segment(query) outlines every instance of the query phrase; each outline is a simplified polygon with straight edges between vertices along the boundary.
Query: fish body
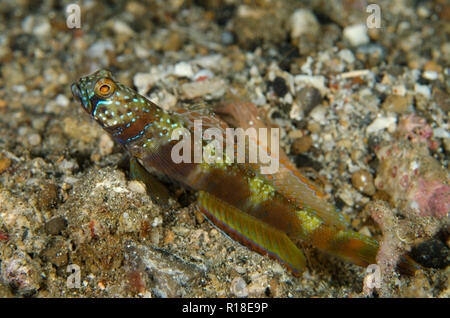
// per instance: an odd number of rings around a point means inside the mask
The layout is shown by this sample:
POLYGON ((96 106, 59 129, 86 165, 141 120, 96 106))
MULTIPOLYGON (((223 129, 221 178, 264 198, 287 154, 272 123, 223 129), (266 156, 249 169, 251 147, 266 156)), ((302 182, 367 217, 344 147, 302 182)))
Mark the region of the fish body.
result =
MULTIPOLYGON (((210 160, 185 162, 173 160, 174 151, 181 139, 194 134, 203 135, 210 128, 216 129, 226 140, 227 124, 213 114, 199 106, 192 106, 178 111, 170 112, 162 109, 133 90, 114 80, 110 72, 102 70, 83 78, 71 86, 73 95, 80 100, 83 107, 113 138, 125 146, 131 156, 148 171, 162 174, 190 189, 196 191, 198 200, 196 207, 217 227, 230 237, 253 250, 282 262, 295 274, 300 274, 306 267, 306 260, 300 248, 304 243, 361 266, 375 264, 379 244, 373 239, 350 230, 346 217, 329 204, 322 193, 285 160, 281 159, 278 171, 272 174, 261 174, 260 163, 236 163, 226 154, 217 155, 209 152, 210 160), (201 127, 196 126, 196 121, 201 121, 201 127)), ((198 142, 191 140, 183 150, 183 156, 189 151, 193 159, 199 149, 204 155, 211 140, 202 140, 198 142)), ((256 141, 258 151, 270 151, 265 146, 256 141)), ((407 265, 408 270, 415 267, 407 265)))

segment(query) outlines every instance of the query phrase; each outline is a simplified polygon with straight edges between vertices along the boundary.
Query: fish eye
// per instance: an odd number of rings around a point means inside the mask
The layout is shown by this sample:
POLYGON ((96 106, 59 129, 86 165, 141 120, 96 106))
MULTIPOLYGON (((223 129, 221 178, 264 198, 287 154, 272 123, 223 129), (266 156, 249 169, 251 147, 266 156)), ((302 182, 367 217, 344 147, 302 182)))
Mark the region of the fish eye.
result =
POLYGON ((104 78, 97 81, 94 88, 94 91, 97 96, 105 98, 111 96, 115 89, 115 85, 113 81, 108 78, 104 78))

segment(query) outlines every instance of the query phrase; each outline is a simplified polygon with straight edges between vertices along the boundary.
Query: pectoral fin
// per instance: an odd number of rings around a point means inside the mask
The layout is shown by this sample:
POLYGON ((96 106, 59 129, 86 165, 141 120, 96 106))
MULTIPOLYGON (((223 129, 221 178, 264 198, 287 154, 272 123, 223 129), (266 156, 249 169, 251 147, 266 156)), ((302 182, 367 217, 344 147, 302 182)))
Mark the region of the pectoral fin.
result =
POLYGON ((166 187, 155 177, 148 172, 135 158, 130 158, 130 179, 139 181, 143 182, 146 186, 147 192, 152 199, 158 204, 164 207, 168 205, 169 193, 166 187))

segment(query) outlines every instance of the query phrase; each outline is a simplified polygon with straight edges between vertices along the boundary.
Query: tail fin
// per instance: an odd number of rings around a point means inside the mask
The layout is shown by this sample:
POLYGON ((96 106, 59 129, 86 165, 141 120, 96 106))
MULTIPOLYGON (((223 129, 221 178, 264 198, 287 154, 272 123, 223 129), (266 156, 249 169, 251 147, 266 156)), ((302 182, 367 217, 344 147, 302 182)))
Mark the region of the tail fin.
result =
POLYGON ((334 254, 348 260, 353 263, 357 265, 366 267, 371 264, 376 264, 376 256, 378 252, 379 246, 378 242, 372 238, 368 237, 356 232, 343 230, 340 230, 336 236, 336 240, 337 244, 333 251, 333 255, 334 254))
MULTIPOLYGON (((371 264, 377 264, 376 258, 379 248, 379 243, 374 239, 353 231, 341 230, 325 225, 323 225, 313 233, 313 245, 326 252, 353 263, 357 265, 365 267, 371 264)), ((399 271, 404 274, 412 275, 421 268, 417 263, 408 256, 404 254, 398 266, 399 271)))
POLYGON ((311 233, 311 239, 313 246, 317 247, 325 252, 346 260, 360 266, 366 266, 376 263, 376 256, 378 251, 379 245, 377 241, 371 238, 356 232, 338 229, 333 226, 323 224, 311 233))

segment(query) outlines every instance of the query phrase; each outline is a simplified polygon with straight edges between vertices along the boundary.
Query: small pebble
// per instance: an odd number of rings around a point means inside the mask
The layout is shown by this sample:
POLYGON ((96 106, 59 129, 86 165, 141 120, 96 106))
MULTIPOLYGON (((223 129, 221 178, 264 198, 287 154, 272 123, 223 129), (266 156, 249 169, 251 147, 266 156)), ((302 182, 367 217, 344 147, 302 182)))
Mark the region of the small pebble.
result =
POLYGON ((288 92, 289 91, 285 80, 281 77, 276 77, 273 82, 272 81, 269 85, 273 88, 275 94, 279 97, 284 97, 288 92))
MULTIPOLYGON (((327 93, 326 80, 327 79, 323 76, 319 76, 321 75, 315 76, 299 74, 294 77, 294 81, 296 85, 302 86, 310 86, 315 88, 323 95, 327 93)), ((306 69, 304 72, 308 72, 310 71, 306 69)), ((303 70, 303 66, 302 65, 302 70, 303 70)))
POLYGON ((45 249, 40 253, 40 257, 45 261, 51 263, 57 267, 62 267, 68 263, 68 250, 67 246, 64 241, 61 237, 54 237, 49 243, 45 249))
POLYGON ((201 81, 189 83, 184 83, 181 87, 181 93, 183 97, 188 99, 192 99, 203 96, 208 95, 212 98, 218 98, 224 95, 226 91, 226 86, 225 82, 221 79, 217 78, 208 79, 201 81))
POLYGON ((430 80, 434 80, 438 79, 439 75, 436 71, 424 71, 422 75, 423 78, 430 80))
POLYGON ((355 61, 355 57, 351 50, 347 49, 342 49, 338 54, 339 58, 345 62, 345 63, 349 64, 353 64, 355 61))
POLYGON ((305 9, 299 9, 294 12, 290 18, 290 30, 292 39, 296 39, 303 35, 316 36, 320 30, 320 25, 312 11, 305 9))
POLYGON ((433 137, 438 138, 446 138, 444 139, 450 138, 450 133, 446 129, 442 127, 438 127, 438 128, 433 129, 433 137))
POLYGON ((405 96, 395 95, 389 95, 385 100, 381 106, 384 110, 397 113, 403 113, 407 110, 409 105, 410 105, 410 100, 409 98, 405 96))
POLYGON ((145 14, 146 10, 146 7, 142 4, 138 2, 134 1, 130 1, 132 2, 127 2, 125 10, 130 13, 137 17, 140 17, 145 14))
POLYGON ((303 153, 308 151, 312 145, 312 138, 308 135, 304 135, 306 136, 303 136, 294 140, 291 147, 291 151, 294 155, 303 153))
POLYGON ((69 159, 71 160, 63 159, 59 161, 58 162, 56 165, 59 171, 60 170, 65 172, 63 173, 71 173, 76 169, 78 168, 78 165, 75 159, 69 159))
POLYGON ((307 124, 307 130, 314 134, 319 133, 321 129, 320 124, 314 121, 310 120, 307 124))
POLYGON ((36 133, 35 133, 28 136, 28 142, 30 145, 31 146, 36 146, 40 144, 42 139, 40 135, 36 133))
POLYGON ((128 182, 128 186, 129 190, 136 193, 145 194, 146 192, 146 187, 144 183, 140 181, 134 180, 128 182))
POLYGON ((105 156, 111 154, 113 149, 114 143, 110 136, 106 134, 103 134, 100 139, 99 146, 99 151, 101 156, 105 156))
MULTIPOLYGON (((155 98, 157 98, 157 101, 154 101, 155 103, 165 110, 170 110, 175 107, 175 106, 177 102, 177 97, 164 90, 159 92, 155 98)), ((153 96, 152 96, 152 102, 153 100, 153 96)))
POLYGON ((164 42, 162 48, 165 51, 177 51, 181 48, 182 42, 180 35, 179 36, 178 32, 173 31, 175 32, 171 32, 167 39, 164 42))
POLYGON ((252 280, 249 284, 247 288, 248 288, 248 295, 251 297, 261 297, 264 295, 266 290, 269 285, 269 280, 268 282, 267 276, 263 275, 252 280))
POLYGON ((355 25, 351 25, 344 28, 343 35, 344 39, 345 39, 350 42, 351 46, 356 46, 365 44, 369 43, 370 40, 367 33, 367 26, 364 24, 357 24, 355 25))
POLYGON ((352 184, 354 188, 361 192, 370 196, 374 195, 376 190, 374 184, 373 180, 373 176, 368 172, 364 170, 358 170, 352 174, 352 184))
POLYGON ((235 43, 236 40, 234 34, 231 32, 226 31, 221 33, 221 42, 225 45, 230 45, 234 43, 235 43))
POLYGON ((249 292, 248 291, 246 282, 240 277, 237 277, 233 279, 231 283, 231 289, 233 294, 237 297, 247 297, 249 292))
POLYGON ((47 222, 45 223, 45 227, 44 227, 47 234, 53 235, 57 235, 61 233, 66 227, 67 226, 67 222, 63 216, 57 216, 52 218, 47 222))
POLYGON ((346 188, 344 186, 344 188, 338 195, 339 198, 347 205, 351 207, 355 204, 354 199, 352 195, 351 189, 350 187, 346 188))
POLYGON ((39 190, 37 198, 38 200, 37 204, 40 210, 41 209, 48 209, 52 208, 57 204, 58 200, 58 186, 52 183, 47 183, 43 185, 41 185, 41 189, 39 190))
POLYGON ((193 81, 199 81, 207 79, 214 77, 214 75, 210 70, 206 69, 203 69, 199 71, 193 76, 193 81))
POLYGON ((115 20, 112 27, 115 33, 128 36, 132 37, 135 33, 134 30, 127 24, 124 22, 119 20, 115 20))
POLYGON ((40 17, 34 27, 32 32, 33 32, 34 35, 39 36, 47 36, 49 35, 51 30, 51 26, 49 20, 45 17, 40 17))
POLYGON ((357 47, 356 53, 359 59, 361 59, 368 62, 370 66, 374 66, 377 65, 386 58, 386 49, 381 45, 377 43, 370 43, 362 45, 361 45, 357 47))
POLYGON ((133 79, 133 82, 136 87, 139 94, 146 94, 153 83, 155 79, 154 75, 150 73, 136 73, 136 74, 133 79))
POLYGON ((431 97, 431 93, 430 88, 426 85, 421 85, 417 83, 416 83, 414 87, 414 92, 422 95, 427 98, 427 99, 431 97))
POLYGON ((48 122, 46 117, 38 117, 34 119, 33 120, 31 124, 32 128, 34 128, 36 130, 40 131, 44 130, 45 126, 47 123, 48 122))
POLYGON ((297 93, 296 97, 302 108, 305 116, 308 116, 310 112, 311 112, 313 108, 322 102, 322 97, 319 90, 317 88, 308 86, 303 88, 297 93))
POLYGON ((65 95, 61 94, 59 94, 56 98, 55 102, 59 105, 63 107, 67 107, 70 103, 70 101, 65 95))
POLYGON ((152 227, 154 227, 154 228, 162 224, 163 223, 163 219, 162 218, 158 216, 159 217, 155 217, 152 223, 152 227))
POLYGON ((95 58, 102 58, 106 56, 106 51, 114 51, 114 46, 112 42, 108 40, 100 40, 102 41, 97 41, 92 44, 89 48, 86 53, 88 57, 95 58))
POLYGON ((42 270, 38 262, 32 259, 27 253, 18 250, 9 258, 3 257, 1 265, 0 276, 4 285, 10 287, 15 291, 13 292, 23 296, 31 296, 39 289, 42 282, 41 274, 42 270))
POLYGON ((406 87, 403 85, 395 85, 397 86, 393 86, 392 89, 393 94, 396 95, 405 96, 406 94, 406 87))
POLYGON ((246 273, 247 271, 245 267, 243 266, 237 265, 233 268, 235 269, 237 273, 242 275, 246 273))
POLYGON ((310 117, 316 121, 318 123, 324 124, 326 119, 327 107, 323 106, 316 106, 310 113, 310 117))
POLYGON ((424 70, 425 71, 433 71, 439 73, 442 71, 442 67, 433 60, 426 62, 423 68, 424 70))
POLYGON ((361 235, 362 234, 366 236, 371 237, 372 235, 368 226, 364 226, 358 231, 361 235))
POLYGON ((433 97, 437 104, 441 109, 442 111, 446 112, 450 112, 450 94, 449 94, 442 90, 440 90, 436 88, 437 89, 433 89, 433 97))
POLYGON ((5 157, 6 158, 1 158, 0 161, 0 174, 7 170, 10 166, 11 165, 11 161, 10 159, 5 157))
POLYGON ((391 128, 391 130, 395 130, 396 117, 378 117, 367 127, 366 131, 368 134, 373 133, 386 128, 391 128))
POLYGON ((180 62, 176 64, 173 71, 173 74, 178 77, 185 77, 189 78, 193 77, 194 73, 191 64, 186 62, 180 62))

